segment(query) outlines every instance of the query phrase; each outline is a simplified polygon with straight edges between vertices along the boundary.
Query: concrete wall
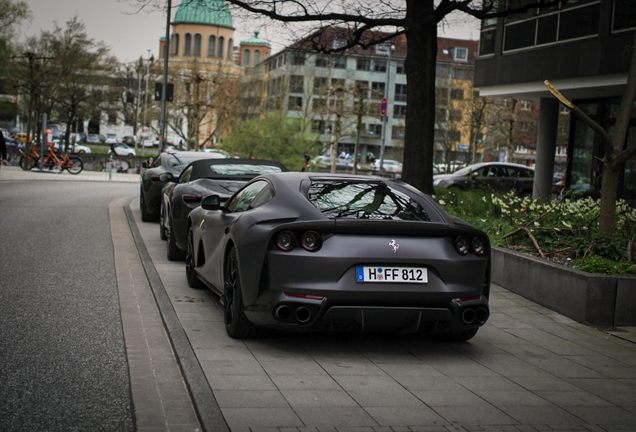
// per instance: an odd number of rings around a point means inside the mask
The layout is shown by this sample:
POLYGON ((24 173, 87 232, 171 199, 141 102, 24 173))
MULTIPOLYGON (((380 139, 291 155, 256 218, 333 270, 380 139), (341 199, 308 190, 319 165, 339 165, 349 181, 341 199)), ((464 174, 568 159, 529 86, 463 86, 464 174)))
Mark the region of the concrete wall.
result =
POLYGON ((493 248, 492 257, 492 282, 583 324, 603 326, 636 326, 636 278, 595 275, 573 269, 544 260, 501 248, 493 248))

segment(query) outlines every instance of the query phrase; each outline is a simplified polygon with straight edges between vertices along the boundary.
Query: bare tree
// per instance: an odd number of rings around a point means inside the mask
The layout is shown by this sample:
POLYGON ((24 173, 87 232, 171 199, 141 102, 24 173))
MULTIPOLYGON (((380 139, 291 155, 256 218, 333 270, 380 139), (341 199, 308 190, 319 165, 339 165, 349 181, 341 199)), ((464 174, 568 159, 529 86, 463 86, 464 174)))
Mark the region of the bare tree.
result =
POLYGON ((616 230, 616 203, 618 191, 618 183, 623 165, 628 160, 636 155, 636 145, 625 147, 627 134, 636 98, 636 36, 632 47, 627 47, 631 55, 631 59, 626 88, 616 115, 616 122, 612 130, 608 132, 600 125, 591 119, 581 110, 564 96, 546 80, 545 84, 552 94, 575 115, 599 135, 603 144, 603 154, 601 161, 603 166, 601 192, 601 198, 599 224, 599 231, 604 234, 613 234, 616 230))

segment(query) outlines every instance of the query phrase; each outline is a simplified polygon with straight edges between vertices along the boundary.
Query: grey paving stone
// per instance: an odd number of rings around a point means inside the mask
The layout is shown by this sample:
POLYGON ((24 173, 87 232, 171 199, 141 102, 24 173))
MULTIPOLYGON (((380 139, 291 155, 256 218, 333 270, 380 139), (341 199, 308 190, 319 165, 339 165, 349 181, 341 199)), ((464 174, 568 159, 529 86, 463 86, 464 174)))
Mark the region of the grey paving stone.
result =
POLYGON ((326 375, 327 373, 320 365, 311 359, 294 359, 274 361, 260 361, 261 365, 268 375, 272 376, 277 375, 286 375, 290 374, 295 375, 326 375))
POLYGON ((443 418, 446 422, 464 426, 478 425, 483 427, 491 425, 514 425, 519 423, 519 422, 497 408, 485 403, 474 406, 466 406, 458 407, 454 406, 446 407, 434 407, 433 410, 443 418))
POLYGON ((214 391, 214 395, 218 403, 221 408, 288 408, 289 405, 281 393, 275 390, 264 390, 258 391, 250 389, 248 390, 220 390, 214 391))
POLYGON ((248 431, 250 426, 258 425, 258 427, 293 427, 304 426, 304 424, 291 408, 222 408, 222 413, 232 432, 239 428, 244 428, 248 431))
POLYGON ((511 407, 500 407, 500 410, 504 412, 519 423, 526 425, 568 425, 578 424, 581 420, 577 417, 571 414, 562 408, 554 406, 526 407, 522 406, 513 406, 511 407))
POLYGON ((211 388, 215 391, 220 390, 252 390, 256 391, 267 390, 276 390, 277 388, 272 381, 269 376, 265 375, 208 375, 207 378, 211 388))
POLYGON ((488 404, 481 397, 466 389, 460 389, 462 390, 436 391, 415 391, 414 394, 428 406, 431 407, 450 407, 454 406, 459 407, 474 406, 472 407, 487 406, 488 404))
POLYGON ((259 363, 255 360, 233 361, 229 360, 227 361, 202 361, 200 362, 206 376, 215 375, 267 375, 259 363))
POLYGON ((303 423, 308 426, 316 426, 320 429, 326 426, 332 427, 338 429, 344 427, 358 427, 377 426, 378 424, 365 410, 359 407, 299 407, 294 410, 303 423))
POLYGON ((592 424, 604 424, 627 425, 632 425, 632 427, 636 427, 636 415, 619 407, 609 406, 598 406, 594 407, 584 406, 568 406, 563 408, 583 421, 592 424))
POLYGON ((406 426, 415 425, 419 426, 424 425, 434 426, 449 425, 450 423, 432 409, 422 405, 415 410, 405 407, 390 406, 365 408, 366 412, 381 426, 406 426))
POLYGON ((325 374, 321 375, 297 375, 292 374, 288 375, 274 375, 270 376, 271 380, 279 390, 337 390, 341 389, 340 385, 330 376, 325 374))
POLYGON ((458 383, 464 387, 476 393, 481 394, 482 392, 495 391, 523 391, 523 388, 511 380, 506 377, 498 376, 490 377, 476 376, 474 377, 466 377, 454 378, 458 383))
POLYGON ((534 394, 534 393, 527 391, 485 391, 478 393, 482 398, 493 405, 498 407, 519 406, 527 407, 530 406, 551 406, 552 404, 543 398, 534 394))
POLYGON ((339 389, 337 390, 282 390, 281 392, 283 396, 292 408, 307 407, 327 407, 331 406, 340 407, 345 407, 358 406, 355 400, 343 390, 339 389))
POLYGON ((575 406, 608 406, 612 405, 610 402, 591 393, 581 390, 576 391, 537 391, 536 394, 560 407, 575 406))

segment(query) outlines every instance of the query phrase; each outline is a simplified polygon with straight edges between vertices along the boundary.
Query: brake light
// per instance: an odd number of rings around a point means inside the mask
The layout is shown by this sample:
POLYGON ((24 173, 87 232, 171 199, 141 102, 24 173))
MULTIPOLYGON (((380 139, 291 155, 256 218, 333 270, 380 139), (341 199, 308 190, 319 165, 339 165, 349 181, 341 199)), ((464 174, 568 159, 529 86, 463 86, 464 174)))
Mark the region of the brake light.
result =
POLYGON ((471 249, 474 254, 478 256, 483 256, 486 252, 486 240, 481 237, 476 237, 472 240, 471 245, 471 249))
POLYGON ((462 255, 466 255, 469 252, 470 248, 470 240, 465 236, 459 236, 455 241, 454 245, 456 250, 458 254, 462 255))
POLYGON ((151 175, 150 178, 153 181, 158 181, 159 179, 159 175, 151 175))
POLYGON ((480 296, 470 296, 472 297, 456 298, 454 299, 455 301, 460 302, 470 301, 475 300, 479 300, 480 298, 480 296))
POLYGON ((286 230, 277 234, 275 242, 278 248, 285 252, 290 251, 297 245, 296 237, 293 232, 286 230))
POLYGON ((308 251, 313 252, 319 250, 322 245, 322 240, 320 234, 315 231, 310 230, 303 233, 300 240, 301 246, 308 251))

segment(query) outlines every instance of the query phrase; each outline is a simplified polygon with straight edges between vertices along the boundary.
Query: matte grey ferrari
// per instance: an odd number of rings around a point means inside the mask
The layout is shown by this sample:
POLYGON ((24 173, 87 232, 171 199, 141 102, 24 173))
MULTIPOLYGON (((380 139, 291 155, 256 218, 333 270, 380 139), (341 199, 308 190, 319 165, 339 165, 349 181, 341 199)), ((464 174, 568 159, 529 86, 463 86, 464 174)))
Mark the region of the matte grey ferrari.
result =
POLYGON ((190 212, 188 223, 186 277, 190 287, 207 286, 220 295, 224 307, 226 332, 233 338, 259 337, 269 328, 298 332, 315 331, 391 331, 429 335, 448 340, 463 341, 472 338, 489 317, 490 265, 490 242, 485 233, 448 214, 429 197, 402 181, 367 176, 297 172, 262 175, 249 182, 222 205, 219 195, 204 196, 200 207, 190 212))

